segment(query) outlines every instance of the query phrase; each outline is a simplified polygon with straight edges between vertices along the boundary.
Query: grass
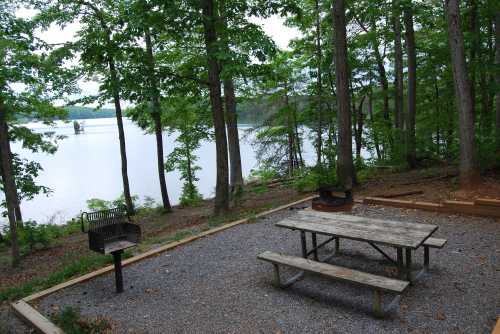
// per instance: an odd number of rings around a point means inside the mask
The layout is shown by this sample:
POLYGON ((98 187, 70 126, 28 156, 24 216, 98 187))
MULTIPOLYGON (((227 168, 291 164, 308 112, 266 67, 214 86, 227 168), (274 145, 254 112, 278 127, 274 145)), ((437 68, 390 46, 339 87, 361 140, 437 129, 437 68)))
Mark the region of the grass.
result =
POLYGON ((46 289, 63 282, 77 275, 91 271, 104 266, 112 262, 112 256, 105 256, 97 254, 93 254, 81 258, 66 265, 63 269, 54 272, 42 279, 38 278, 18 286, 5 289, 0 292, 0 301, 10 301, 25 297, 38 291, 46 289))

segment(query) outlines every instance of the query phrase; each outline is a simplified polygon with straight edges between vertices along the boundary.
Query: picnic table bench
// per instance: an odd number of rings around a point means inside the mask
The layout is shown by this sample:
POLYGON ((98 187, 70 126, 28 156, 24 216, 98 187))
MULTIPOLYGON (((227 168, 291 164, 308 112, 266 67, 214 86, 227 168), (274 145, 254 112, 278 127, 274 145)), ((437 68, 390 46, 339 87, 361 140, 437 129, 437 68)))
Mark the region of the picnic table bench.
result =
POLYGON ((375 315, 382 316, 386 310, 382 310, 381 303, 381 292, 388 291, 398 294, 388 308, 392 307, 399 299, 399 295, 416 279, 429 268, 429 248, 442 248, 447 240, 430 237, 439 227, 429 224, 420 224, 368 218, 349 215, 328 213, 309 210, 304 210, 277 223, 275 226, 300 231, 302 257, 296 257, 269 252, 265 252, 259 255, 258 259, 273 263, 276 274, 276 283, 280 286, 285 287, 292 284, 303 276, 305 272, 310 272, 331 278, 343 280, 373 288, 375 293, 373 306, 375 315), (368 244, 374 249, 398 267, 399 279, 376 275, 330 264, 324 262, 330 259, 339 252, 341 238, 369 243, 368 244), (424 260, 423 269, 413 278, 412 273, 412 252, 422 246, 424 250, 424 260), (284 283, 280 282, 279 271, 279 264, 301 270, 299 273, 284 283), (335 253, 320 262, 318 250, 331 242, 335 242, 335 253), (379 247, 388 246, 396 249, 396 260, 379 247), (312 248, 308 249, 306 233, 311 233, 312 248), (318 244, 318 235, 328 236, 326 240, 318 244), (312 254, 313 260, 309 259, 312 254))

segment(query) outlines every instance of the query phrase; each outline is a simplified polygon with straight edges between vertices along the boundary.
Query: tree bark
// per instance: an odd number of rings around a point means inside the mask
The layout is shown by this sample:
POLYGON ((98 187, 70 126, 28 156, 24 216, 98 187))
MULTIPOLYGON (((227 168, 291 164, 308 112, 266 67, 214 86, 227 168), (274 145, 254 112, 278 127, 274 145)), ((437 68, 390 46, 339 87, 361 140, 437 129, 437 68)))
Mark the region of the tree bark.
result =
POLYGON ((404 8, 405 37, 407 46, 408 64, 408 99, 407 128, 406 126, 407 134, 407 141, 406 158, 408 165, 412 168, 416 167, 416 139, 415 132, 416 110, 416 94, 417 90, 416 73, 416 52, 415 37, 413 23, 413 14, 412 5, 410 1, 404 8))
POLYGON ((477 56, 479 49, 479 28, 477 25, 477 12, 478 8, 477 4, 477 0, 469 0, 469 15, 470 13, 469 22, 469 29, 471 36, 470 59, 469 63, 470 77, 470 81, 472 104, 472 110, 474 117, 476 114, 475 108, 476 94, 476 62, 477 56))
POLYGON ((316 45, 317 79, 317 102, 318 104, 317 109, 318 113, 317 136, 316 149, 317 157, 316 165, 319 169, 322 164, 322 145, 323 117, 323 110, 322 87, 322 71, 321 67, 322 61, 321 31, 320 9, 319 0, 315 0, 316 22, 316 45))
POLYGON ((447 19, 448 31, 448 36, 453 74, 456 100, 459 113, 460 162, 460 184, 462 188, 471 188, 479 179, 479 171, 476 159, 476 152, 474 140, 474 127, 473 104, 469 79, 467 75, 467 69, 465 57, 463 33, 460 26, 460 14, 458 0, 445 0, 445 10, 447 19))
POLYGON ((217 168, 215 207, 214 211, 216 215, 225 213, 229 207, 229 190, 228 153, 224 115, 221 93, 220 72, 219 64, 217 58, 218 51, 216 26, 217 18, 215 13, 213 0, 204 0, 202 3, 202 8, 204 32, 204 37, 207 57, 208 69, 208 76, 212 114, 215 132, 216 150, 216 170, 217 168))
POLYGON ((344 0, 335 0, 333 5, 334 45, 337 98, 338 116, 337 114, 338 124, 338 145, 337 176, 338 182, 346 189, 352 189, 354 170, 352 152, 351 116, 350 107, 349 84, 349 76, 347 52, 346 29, 345 6, 344 0))
POLYGON ((440 115, 440 108, 439 104, 440 102, 439 85, 438 87, 437 73, 434 81, 435 99, 436 122, 436 152, 439 159, 440 155, 440 144, 441 140, 440 115))
POLYGON ((292 113, 293 116, 294 130, 295 139, 296 151, 298 155, 298 164, 302 169, 305 165, 303 158, 302 153, 301 143, 299 133, 297 118, 297 109, 298 108, 294 107, 292 113))
POLYGON ((171 205, 169 199, 166 182, 163 146, 162 128, 161 115, 160 94, 158 86, 158 82, 155 71, 155 61, 153 53, 150 29, 146 27, 145 31, 146 53, 146 62, 148 70, 148 79, 149 79, 152 108, 152 114, 154 122, 156 140, 157 156, 157 165, 163 208, 167 211, 171 211, 171 205))
MULTIPOLYGON (((290 177, 294 175, 295 168, 298 164, 295 159, 296 156, 295 151, 295 125, 293 121, 293 114, 289 112, 287 114, 287 140, 288 146, 287 150, 288 156, 288 172, 290 177)), ((285 81, 285 97, 284 101, 285 103, 285 107, 290 111, 290 105, 288 93, 288 82, 285 81)))
POLYGON ((361 160, 362 138, 362 136, 364 123, 363 106, 366 96, 363 96, 356 111, 357 115, 356 116, 355 137, 356 149, 356 159, 359 163, 361 160))
POLYGON ((395 88, 395 127, 400 130, 404 129, 403 128, 403 102, 404 94, 403 71, 403 53, 401 41, 401 31, 400 12, 399 1, 395 0, 393 3, 393 26, 395 38, 394 42, 395 56, 395 80, 394 84, 395 88))
MULTIPOLYGON (((500 11, 497 11, 495 19, 495 64, 500 67, 500 11)), ((497 90, 496 95, 496 125, 496 144, 497 154, 500 159, 500 90, 497 90)), ((498 71, 494 78, 497 84, 497 87, 500 87, 500 74, 498 71)))
POLYGON ((122 112, 120 100, 120 95, 118 77, 113 57, 109 56, 108 63, 110 72, 110 76, 112 88, 112 92, 115 108, 119 138, 120 149, 122 178, 125 202, 128 214, 133 215, 135 210, 133 204, 131 197, 130 190, 128 175, 127 160, 125 139, 122 116, 122 112))
POLYGON ((370 122, 372 127, 374 144, 376 152, 377 158, 379 160, 383 159, 382 158, 379 144, 378 137, 376 130, 374 126, 375 120, 374 122, 373 107, 373 99, 371 89, 370 90, 368 94, 368 114, 370 118, 370 122))
POLYGON ((12 266, 17 267, 20 261, 20 255, 17 232, 16 205, 18 201, 17 191, 12 166, 12 161, 10 153, 9 144, 8 127, 6 117, 6 109, 2 100, 0 98, 0 151, 2 167, 4 192, 6 201, 10 232, 11 246, 12 266))
MULTIPOLYGON (((20 199, 19 194, 17 190, 17 184, 16 186, 16 195, 15 212, 16 220, 18 224, 22 224, 23 219, 22 218, 22 212, 20 206, 20 199)), ((13 162, 12 161, 12 151, 10 145, 10 140, 8 143, 8 154, 10 158, 9 163, 12 167, 13 162)), ((0 175, 3 181, 3 173, 1 159, 1 154, 0 157, 0 175)))
POLYGON ((236 101, 234 85, 232 78, 226 78, 224 81, 224 96, 226 111, 226 118, 228 142, 230 174, 230 178, 231 192, 233 195, 241 192, 243 185, 243 180, 241 159, 239 137, 238 127, 237 122, 236 101))

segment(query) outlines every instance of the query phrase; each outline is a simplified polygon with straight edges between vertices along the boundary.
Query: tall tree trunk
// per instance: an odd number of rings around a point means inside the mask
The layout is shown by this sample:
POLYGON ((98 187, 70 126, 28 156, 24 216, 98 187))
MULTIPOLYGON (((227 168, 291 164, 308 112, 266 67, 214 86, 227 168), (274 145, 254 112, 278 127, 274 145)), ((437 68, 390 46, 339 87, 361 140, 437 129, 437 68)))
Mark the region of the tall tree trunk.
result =
POLYGON ((460 26, 460 14, 458 0, 445 0, 449 44, 451 55, 451 61, 453 73, 455 90, 456 101, 459 113, 460 162, 460 184, 462 188, 471 188, 479 179, 479 171, 476 159, 476 153, 474 139, 474 127, 473 104, 465 57, 463 33, 460 26))
MULTIPOLYGON (((290 177, 292 177, 294 173, 294 167, 296 166, 295 161, 295 153, 294 155, 295 146, 294 142, 295 136, 295 129, 292 118, 293 115, 289 112, 287 114, 287 139, 288 147, 287 145, 288 161, 288 172, 290 177)), ((285 101, 284 99, 286 109, 290 110, 290 105, 288 93, 288 84, 285 80, 285 101)))
POLYGON ((317 101, 318 105, 317 110, 318 114, 317 135, 316 149, 317 157, 316 166, 319 168, 322 164, 322 142, 323 120, 323 114, 322 81, 322 71, 321 67, 322 61, 321 31, 321 24, 320 9, 319 0, 315 0, 316 22, 316 45, 317 79, 317 101))
POLYGON ((475 110, 476 92, 476 69, 477 61, 476 61, 480 46, 479 41, 479 28, 477 24, 477 12, 478 8, 477 4, 477 0, 469 0, 469 28, 472 40, 470 50, 470 61, 469 65, 471 94, 472 102, 472 110, 474 117, 476 114, 475 110))
POLYGON ((163 146, 162 128, 161 115, 160 94, 158 86, 158 81, 156 75, 155 62, 152 45, 150 29, 146 27, 145 31, 146 53, 146 62, 148 70, 148 78, 150 86, 151 101, 153 110, 152 115, 154 120, 156 141, 157 155, 157 165, 163 208, 167 211, 171 211, 171 205, 169 199, 166 182, 163 146))
MULTIPOLYGON (((495 24, 495 64, 500 67, 500 11, 496 11, 495 24)), ((500 158, 500 89, 497 89, 496 96, 496 138, 496 144, 497 154, 500 158)), ((500 73, 497 72, 494 79, 497 83, 497 87, 500 87, 500 73)))
POLYGON ((379 81, 383 96, 383 117, 386 122, 386 126, 390 129, 390 119, 389 102, 388 81, 387 74, 385 69, 384 60, 380 52, 380 45, 376 35, 377 29, 376 22, 372 19, 370 23, 370 30, 366 27, 361 20, 357 20, 362 29, 367 33, 373 33, 372 46, 375 57, 379 77, 379 81))
POLYGON ((375 122, 373 112, 373 98, 371 90, 371 88, 368 94, 368 114, 370 118, 371 128, 372 126, 374 144, 376 152, 377 157, 378 161, 382 159, 380 147, 378 139, 378 136, 375 127, 375 122))
MULTIPOLYGON (((23 220, 22 218, 22 214, 20 206, 20 200, 19 195, 17 191, 17 184, 16 186, 16 196, 15 211, 16 221, 20 224, 21 224, 23 220)), ((12 152, 10 144, 10 141, 8 141, 8 152, 7 152, 10 158, 9 162, 12 166, 12 152)), ((0 158, 0 174, 3 180, 3 173, 1 159, 1 155, 0 158)))
POLYGON ((294 129, 295 141, 296 147, 296 151, 298 155, 298 159, 299 157, 298 163, 301 168, 305 166, 305 165, 302 154, 301 142, 299 134, 297 118, 297 107, 294 107, 292 113, 293 117, 294 129))
POLYGON ((184 146, 184 148, 186 152, 187 177, 187 181, 190 193, 190 195, 193 195, 192 191, 194 190, 194 184, 193 179, 194 177, 192 167, 191 149, 190 147, 186 142, 184 146))
POLYGON ((415 132, 416 110, 416 94, 417 90, 416 73, 416 52, 415 37, 413 23, 413 11, 411 1, 404 8, 405 35, 407 48, 408 62, 408 95, 407 132, 407 143, 406 156, 408 165, 413 169, 416 165, 416 139, 415 132))
POLYGON ((116 67, 115 66, 114 60, 111 56, 108 61, 109 68, 112 87, 112 92, 115 108, 119 137, 121 164, 122 178, 125 202, 127 209, 128 214, 134 214, 134 208, 130 192, 129 182, 128 175, 127 160, 125 139, 122 116, 122 112, 120 100, 120 96, 119 85, 116 67))
MULTIPOLYGON (((233 196, 238 194, 242 191, 243 183, 243 177, 241 160, 237 113, 237 106, 233 76, 229 74, 223 79, 224 89, 224 102, 225 104, 228 148, 229 154, 229 173, 230 192, 233 196)), ((225 53, 230 54, 230 49, 229 45, 230 41, 230 36, 227 36, 228 26, 227 22, 226 1, 219 1, 218 3, 221 15, 220 19, 223 28, 223 33, 221 37, 222 41, 221 43, 225 53)), ((226 65, 230 60, 222 63, 222 66, 226 65)))
POLYGON ((18 201, 17 191, 12 167, 12 163, 9 146, 9 142, 8 129, 6 117, 6 109, 4 104, 0 97, 0 152, 2 167, 2 172, 3 184, 9 222, 12 262, 12 266, 16 267, 20 261, 20 255, 17 232, 16 205, 18 201))
POLYGON ((215 133, 216 151, 216 192, 214 212, 217 215, 225 213, 229 207, 229 192, 228 151, 225 125, 223 105, 221 95, 220 70, 219 64, 217 59, 218 49, 218 41, 216 29, 217 16, 214 9, 214 0, 204 0, 202 3, 202 8, 204 32, 204 37, 207 57, 208 69, 208 76, 211 106, 215 133))
POLYGON ((438 84, 437 73, 434 81, 435 95, 435 102, 436 118, 436 152, 439 159, 440 155, 440 146, 441 136, 440 131, 441 133, 440 124, 440 108, 439 104, 440 100, 439 88, 438 84))
POLYGON ((399 1, 395 0, 393 2, 393 14, 394 12, 393 21, 394 36, 395 62, 395 80, 394 84, 395 88, 395 127, 400 130, 404 129, 403 128, 403 101, 404 95, 403 72, 403 54, 401 40, 401 31, 400 12, 399 1))
POLYGON ((352 152, 351 116, 350 107, 349 84, 349 76, 347 52, 346 29, 345 6, 344 0, 335 0, 333 5, 334 45, 337 96, 338 118, 338 143, 337 178, 339 183, 346 189, 352 189, 353 183, 354 170, 352 152))
POLYGON ((356 159, 359 163, 361 160, 362 138, 362 136, 364 123, 363 106, 366 96, 363 96, 356 111, 357 114, 356 119, 355 135, 356 151, 356 159))
POLYGON ((232 78, 226 78, 224 81, 224 96, 226 111, 226 118, 228 142, 230 174, 231 194, 237 194, 241 192, 243 185, 243 180, 241 159, 239 137, 237 121, 236 102, 234 84, 232 78))

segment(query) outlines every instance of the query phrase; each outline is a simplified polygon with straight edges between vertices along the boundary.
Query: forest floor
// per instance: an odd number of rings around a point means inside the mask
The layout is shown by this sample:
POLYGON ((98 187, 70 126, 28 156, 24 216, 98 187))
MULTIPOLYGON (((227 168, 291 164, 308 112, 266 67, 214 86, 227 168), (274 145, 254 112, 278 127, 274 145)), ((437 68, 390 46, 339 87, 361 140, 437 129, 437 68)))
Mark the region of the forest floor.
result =
MULTIPOLYGON (((87 237, 82 233, 77 233, 58 239, 48 248, 25 255, 19 268, 12 269, 9 264, 8 249, 0 250, 0 333, 2 319, 1 310, 7 308, 7 302, 20 298, 68 279, 96 269, 110 263, 111 259, 107 257, 102 257, 88 250, 87 237)), ((306 197, 308 194, 298 192, 284 184, 275 184, 271 186, 254 186, 246 189, 237 206, 222 218, 213 218, 212 213, 213 202, 209 200, 203 202, 200 206, 187 208, 175 207, 172 213, 165 214, 153 209, 144 211, 133 219, 142 226, 144 236, 143 242, 128 256, 143 252, 174 240, 178 240, 225 223, 246 217, 251 217, 257 213, 306 197)), ((485 197, 500 198, 500 172, 491 172, 484 175, 483 182, 474 191, 465 193, 458 190, 457 168, 434 167, 406 172, 396 172, 389 170, 382 170, 370 174, 355 191, 356 197, 385 195, 420 190, 420 194, 397 198, 436 202, 447 199, 471 200, 477 197, 485 197)))

